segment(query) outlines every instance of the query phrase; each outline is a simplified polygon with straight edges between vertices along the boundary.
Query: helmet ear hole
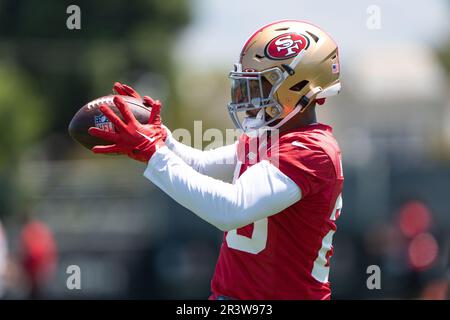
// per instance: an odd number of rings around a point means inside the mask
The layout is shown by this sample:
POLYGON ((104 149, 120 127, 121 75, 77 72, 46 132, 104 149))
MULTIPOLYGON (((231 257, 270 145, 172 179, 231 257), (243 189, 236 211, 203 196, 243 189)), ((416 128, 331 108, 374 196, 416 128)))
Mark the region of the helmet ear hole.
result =
POLYGON ((304 80, 303 80, 299 82, 290 88, 289 90, 297 92, 301 91, 309 82, 310 81, 304 80))

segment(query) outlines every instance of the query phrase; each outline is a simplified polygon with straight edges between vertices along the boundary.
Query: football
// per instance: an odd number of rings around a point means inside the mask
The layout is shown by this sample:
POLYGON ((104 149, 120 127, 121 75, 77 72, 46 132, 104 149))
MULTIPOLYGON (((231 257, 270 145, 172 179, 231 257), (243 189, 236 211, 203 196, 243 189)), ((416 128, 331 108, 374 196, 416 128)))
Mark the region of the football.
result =
MULTIPOLYGON (((108 105, 114 113, 116 113, 122 120, 123 118, 118 109, 113 102, 114 95, 109 95, 93 100, 85 105, 75 114, 70 123, 68 129, 69 135, 76 141, 89 150, 96 145, 109 145, 114 143, 89 135, 88 130, 91 127, 95 127, 109 131, 115 131, 114 125, 103 115, 99 108, 100 105, 108 105)), ((141 100, 132 97, 122 96, 122 97, 127 104, 130 110, 139 122, 143 124, 148 123, 149 118, 150 116, 151 108, 144 105, 141 100)))

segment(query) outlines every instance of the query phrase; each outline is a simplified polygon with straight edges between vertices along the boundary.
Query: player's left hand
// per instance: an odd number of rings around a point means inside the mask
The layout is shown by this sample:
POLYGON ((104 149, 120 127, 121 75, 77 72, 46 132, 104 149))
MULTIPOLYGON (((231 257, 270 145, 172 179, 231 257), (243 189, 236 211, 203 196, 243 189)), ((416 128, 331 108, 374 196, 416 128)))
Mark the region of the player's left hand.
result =
POLYGON ((119 95, 128 96, 141 100, 143 100, 139 93, 131 87, 125 84, 123 84, 119 82, 115 82, 113 86, 113 91, 119 95))
POLYGON ((96 146, 91 150, 95 153, 101 153, 105 154, 112 153, 126 154, 133 159, 144 162, 148 162, 157 149, 165 145, 164 142, 165 130, 161 126, 161 119, 160 115, 161 103, 153 101, 152 109, 149 119, 148 124, 142 124, 138 122, 124 101, 121 97, 116 96, 113 101, 119 110, 124 120, 123 122, 108 106, 104 105, 99 107, 101 111, 114 125, 117 131, 115 132, 108 132, 92 126, 88 131, 90 135, 115 143, 107 146, 96 146))
MULTIPOLYGON (((146 96, 146 95, 142 97, 137 91, 130 86, 127 85, 119 82, 115 82, 113 86, 113 92, 117 93, 119 95, 127 96, 142 100, 143 104, 148 107, 153 108, 154 105, 157 104, 161 105, 161 102, 159 100, 155 100, 149 96, 146 96)), ((164 126, 163 127, 163 140, 165 141, 167 137, 167 132, 164 126)), ((161 124, 162 126, 162 121, 161 124)))

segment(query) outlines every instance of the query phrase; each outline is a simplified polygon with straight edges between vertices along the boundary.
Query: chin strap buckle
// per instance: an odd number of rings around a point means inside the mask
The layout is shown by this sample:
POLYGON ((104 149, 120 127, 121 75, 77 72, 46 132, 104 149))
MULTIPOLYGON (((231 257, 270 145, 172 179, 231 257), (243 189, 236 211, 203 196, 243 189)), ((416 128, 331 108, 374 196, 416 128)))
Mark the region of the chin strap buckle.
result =
POLYGON ((302 110, 306 108, 310 103, 311 101, 315 99, 316 96, 320 94, 323 90, 322 87, 318 86, 311 89, 306 95, 302 96, 299 102, 299 103, 302 107, 302 110))

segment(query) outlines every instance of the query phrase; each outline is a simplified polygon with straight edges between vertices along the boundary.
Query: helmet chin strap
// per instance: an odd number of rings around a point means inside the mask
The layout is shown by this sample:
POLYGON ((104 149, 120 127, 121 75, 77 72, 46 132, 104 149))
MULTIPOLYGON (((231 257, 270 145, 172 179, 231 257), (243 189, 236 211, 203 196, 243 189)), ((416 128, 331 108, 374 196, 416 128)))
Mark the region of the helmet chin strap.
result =
POLYGON ((310 106, 317 96, 321 94, 324 90, 320 86, 312 88, 305 96, 304 95, 294 109, 285 117, 283 119, 273 126, 263 125, 265 121, 264 118, 265 112, 265 108, 262 108, 255 117, 245 117, 243 124, 244 129, 248 134, 250 130, 256 132, 260 129, 266 130, 277 129, 279 128, 291 119, 300 112, 303 112, 310 106))
POLYGON ((298 105, 285 117, 275 125, 270 127, 272 129, 277 129, 288 121, 301 111, 302 107, 300 104, 296 104, 298 105))
POLYGON ((304 111, 308 106, 310 106, 314 99, 319 93, 323 91, 321 87, 315 87, 309 91, 305 96, 303 96, 299 103, 296 106, 290 113, 274 126, 270 128, 277 129, 295 116, 297 114, 304 111))
POLYGON ((298 113, 302 110, 302 105, 297 103, 297 106, 284 118, 274 126, 263 126, 264 122, 264 116, 265 110, 261 109, 255 117, 248 117, 244 119, 243 126, 248 135, 252 136, 257 135, 258 130, 272 130, 278 128, 291 119, 298 113))

